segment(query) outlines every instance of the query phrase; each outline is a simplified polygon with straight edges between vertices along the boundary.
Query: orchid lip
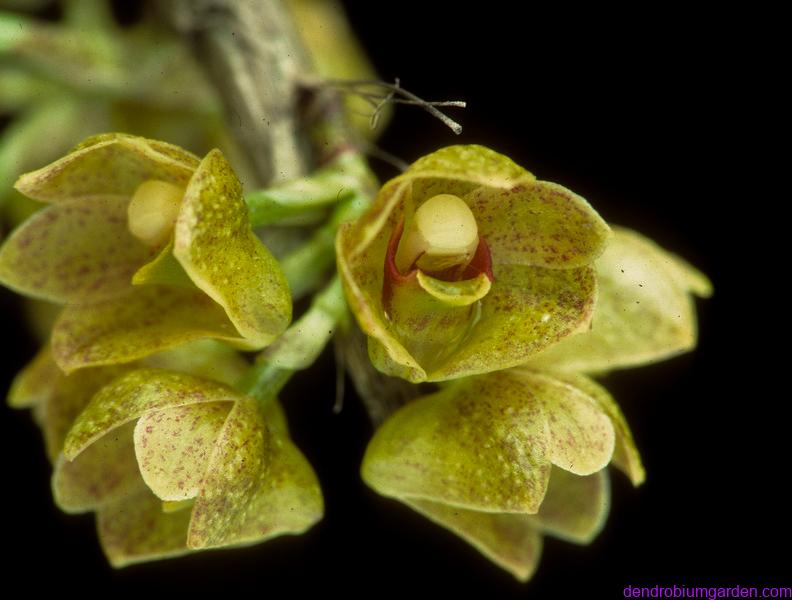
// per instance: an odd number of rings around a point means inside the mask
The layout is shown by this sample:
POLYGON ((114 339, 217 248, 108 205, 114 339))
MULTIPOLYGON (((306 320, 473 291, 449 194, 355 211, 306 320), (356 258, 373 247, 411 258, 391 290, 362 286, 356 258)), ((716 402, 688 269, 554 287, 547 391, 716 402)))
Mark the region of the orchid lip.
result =
POLYGON ((383 306, 387 316, 392 312, 390 308, 393 294, 393 286, 404 285, 416 281, 419 270, 429 276, 442 281, 451 282, 465 281, 477 278, 483 273, 491 282, 495 281, 490 249, 484 237, 479 236, 477 246, 471 260, 465 265, 459 265, 440 271, 427 272, 417 266, 415 261, 408 272, 404 273, 399 269, 396 263, 396 255, 404 230, 404 217, 394 228, 386 252, 384 264, 384 274, 382 296, 383 306))
POLYGON ((478 245, 479 239, 476 218, 467 203, 460 197, 452 194, 442 193, 433 196, 421 204, 407 222, 395 256, 397 266, 403 271, 415 264, 425 272, 440 271, 453 267, 464 267, 470 262, 478 245))

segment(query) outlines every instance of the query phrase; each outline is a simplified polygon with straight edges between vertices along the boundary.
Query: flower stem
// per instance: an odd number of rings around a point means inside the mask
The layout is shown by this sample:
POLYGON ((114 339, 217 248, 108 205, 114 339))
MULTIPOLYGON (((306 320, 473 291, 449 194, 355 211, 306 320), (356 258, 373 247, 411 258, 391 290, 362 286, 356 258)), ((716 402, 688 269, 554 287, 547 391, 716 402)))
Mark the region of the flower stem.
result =
POLYGON ((311 238, 302 246, 284 257, 280 263, 289 284, 293 300, 299 299, 319 285, 335 261, 334 247, 336 232, 341 223, 355 219, 363 213, 369 204, 369 196, 356 192, 340 201, 329 220, 314 232, 311 238))
POLYGON ((345 169, 343 163, 335 163, 308 176, 282 183, 247 195, 245 199, 248 205, 251 223, 254 227, 274 224, 285 225, 310 223, 324 216, 326 207, 355 194, 360 187, 360 182, 354 174, 345 169))
POLYGON ((315 361, 334 334, 336 328, 348 318, 348 312, 340 280, 336 275, 325 288, 315 296, 310 307, 276 342, 261 353, 256 363, 237 386, 244 393, 254 397, 264 404, 272 400, 295 372, 308 367, 315 361))

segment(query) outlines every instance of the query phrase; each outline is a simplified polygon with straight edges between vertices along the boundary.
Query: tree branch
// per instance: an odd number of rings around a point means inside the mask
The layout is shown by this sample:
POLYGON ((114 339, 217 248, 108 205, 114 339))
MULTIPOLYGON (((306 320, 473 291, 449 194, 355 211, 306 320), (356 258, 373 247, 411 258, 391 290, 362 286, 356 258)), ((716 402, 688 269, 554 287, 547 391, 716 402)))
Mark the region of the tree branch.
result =
POLYGON ((300 127, 297 103, 298 81, 311 67, 287 11, 278 0, 170 0, 169 14, 176 29, 191 39, 201 62, 207 70, 225 105, 230 131, 241 145, 259 179, 258 185, 295 178, 305 173, 310 155, 306 139, 300 127))

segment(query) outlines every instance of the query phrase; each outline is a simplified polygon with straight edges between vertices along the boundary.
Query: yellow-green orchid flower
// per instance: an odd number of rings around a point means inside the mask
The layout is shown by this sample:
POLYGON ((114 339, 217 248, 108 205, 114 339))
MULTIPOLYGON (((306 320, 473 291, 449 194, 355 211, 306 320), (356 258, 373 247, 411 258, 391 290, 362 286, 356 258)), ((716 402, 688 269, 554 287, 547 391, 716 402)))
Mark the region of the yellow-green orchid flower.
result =
POLYGON ((323 503, 318 481, 308 462, 289 438, 284 416, 276 400, 263 409, 255 400, 219 383, 170 371, 145 369, 132 371, 101 389, 77 418, 64 443, 64 460, 57 465, 53 483, 57 500, 65 508, 75 510, 97 510, 100 536, 109 559, 115 566, 185 553, 190 550, 256 543, 284 533, 302 533, 322 517, 323 503), (96 499, 96 503, 85 503, 86 494, 91 501, 96 481, 131 479, 128 493, 96 499))
POLYGON ((517 366, 566 336, 588 329, 597 292, 593 261, 603 252, 611 231, 584 199, 555 183, 540 181, 504 156, 481 146, 450 146, 416 161, 407 172, 383 185, 368 214, 338 230, 337 257, 349 303, 369 341, 369 354, 378 370, 416 382, 445 380, 517 366))
POLYGON ((590 330, 568 337, 545 350, 521 367, 450 383, 435 394, 418 399, 395 413, 374 436, 365 455, 362 473, 366 482, 380 493, 398 499, 465 539, 497 564, 522 580, 530 578, 539 558, 542 532, 587 544, 600 528, 607 513, 607 488, 604 471, 595 471, 611 462, 628 475, 635 486, 643 482, 646 473, 624 417, 606 390, 581 373, 600 373, 663 359, 694 348, 697 339, 696 318, 692 295, 709 296, 713 288, 705 276, 684 261, 634 231, 615 227, 613 239, 595 265, 599 291, 590 330))
POLYGON ((16 229, 0 250, 0 282, 24 294, 66 305, 52 331, 52 352, 57 363, 66 373, 82 367, 128 362, 187 341, 207 337, 222 339, 247 350, 265 347, 287 327, 291 317, 291 302, 287 282, 275 259, 251 231, 241 186, 223 155, 215 149, 201 159, 174 145, 123 134, 105 134, 89 138, 60 160, 20 178, 16 188, 31 198, 51 204, 16 229))
POLYGON ((638 486, 644 479, 643 465, 624 417, 606 390, 584 376, 521 368, 453 381, 436 393, 422 397, 402 407, 381 426, 369 444, 362 466, 362 475, 367 484, 381 494, 398 499, 466 539, 495 562, 524 581, 531 576, 539 554, 540 534, 544 531, 586 544, 598 531, 607 513, 607 484, 602 471, 611 461, 638 486))
POLYGON ((44 352, 18 378, 10 399, 12 406, 33 405, 39 416, 51 455, 56 455, 52 486, 57 505, 67 512, 96 511, 100 539, 109 561, 117 566, 183 554, 191 550, 256 543, 284 533, 301 533, 321 518, 323 511, 322 495, 314 472, 289 437, 285 418, 277 400, 262 408, 257 401, 209 378, 234 381, 244 369, 245 361, 213 341, 200 341, 147 359, 141 365, 159 365, 169 369, 122 366, 87 368, 69 376, 47 378, 47 373, 57 369, 44 352), (199 376, 168 370, 183 367, 199 376))

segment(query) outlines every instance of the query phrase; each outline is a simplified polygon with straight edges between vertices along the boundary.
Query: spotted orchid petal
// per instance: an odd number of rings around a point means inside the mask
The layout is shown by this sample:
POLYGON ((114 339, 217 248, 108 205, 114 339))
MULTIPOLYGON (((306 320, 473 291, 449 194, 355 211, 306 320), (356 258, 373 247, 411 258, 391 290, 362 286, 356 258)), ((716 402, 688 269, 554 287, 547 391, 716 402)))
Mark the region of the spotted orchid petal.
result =
POLYGON ((229 164, 220 152, 216 150, 209 153, 199 165, 186 190, 175 228, 174 255, 194 283, 222 307, 249 347, 260 348, 268 344, 287 327, 291 318, 291 300, 287 282, 277 262, 251 230, 240 184, 229 164))
POLYGON ((197 157, 175 145, 121 133, 109 133, 91 137, 81 143, 68 155, 38 170, 26 174, 19 178, 15 187, 28 197, 44 202, 59 202, 78 199, 88 200, 99 197, 128 200, 140 184, 147 180, 161 180, 185 188, 199 163, 197 157))
POLYGON ((186 543, 187 531, 191 514, 189 510, 170 512, 163 511, 161 500, 143 486, 135 493, 101 507, 97 512, 97 529, 103 550, 112 566, 118 568, 146 561, 180 556, 189 552, 186 543))
POLYGON ((528 515, 524 518, 541 533, 579 544, 589 544, 603 528, 610 509, 610 485, 607 470, 602 470, 588 476, 578 476, 561 469, 553 468, 546 496, 537 515, 528 515))
POLYGON ((604 470, 589 476, 577 476, 557 468, 553 468, 546 495, 537 514, 533 515, 476 511, 425 500, 410 498, 400 499, 407 505, 468 542, 494 563, 509 572, 521 581, 529 580, 537 568, 541 554, 543 535, 549 535, 576 543, 587 544, 599 533, 607 516, 609 508, 609 490, 607 474, 604 470))
POLYGON ((55 464, 52 480, 52 488, 56 504, 65 512, 85 512, 122 498, 140 487, 142 483, 131 438, 134 424, 126 424, 104 434, 96 440, 74 461, 67 460, 62 454, 55 464))
POLYGON ((20 178, 16 187, 30 198, 55 203, 26 221, 0 249, 0 281, 24 294, 68 305, 55 329, 53 346, 58 364, 67 371, 89 366, 127 362, 194 339, 212 337, 233 342, 243 349, 259 349, 272 342, 287 326, 291 318, 291 300, 286 279, 278 263, 252 232, 239 180, 219 150, 212 150, 202 161, 177 146, 125 134, 101 134, 85 141, 64 158, 20 178))
MULTIPOLYGON (((322 495, 315 474, 300 452, 289 439, 284 416, 277 402, 273 402, 263 411, 256 401, 225 386, 202 379, 159 369, 138 369, 125 374, 100 390, 76 420, 66 440, 63 464, 79 466, 84 455, 93 460, 96 445, 123 434, 135 460, 133 470, 123 463, 125 474, 131 470, 162 501, 161 508, 167 512, 177 511, 188 501, 191 515, 184 542, 191 549, 251 543, 286 533, 300 533, 320 519, 323 511, 322 495)), ((119 496, 106 494, 85 506, 103 507, 119 500, 119 496)), ((155 547, 160 520, 158 516, 149 534, 155 547)), ((173 520, 162 517, 162 527, 168 528, 173 520)), ((115 469, 111 464, 94 470, 115 469)))
POLYGON ((66 200, 40 211, 15 230, 0 250, 0 282, 21 293, 52 302, 82 304, 100 301, 126 293, 131 289, 131 278, 139 266, 152 258, 152 251, 129 232, 126 222, 126 202, 112 197, 94 197, 66 200))
POLYGON ((151 354, 199 339, 212 338, 226 341, 242 349, 250 348, 249 341, 241 337, 221 307, 197 289, 148 285, 141 286, 123 297, 88 306, 67 306, 56 323, 52 335, 53 354, 58 365, 67 373, 85 367, 135 361, 151 354))
POLYGON ((575 268, 588 265, 604 251, 610 237, 610 228, 584 199, 558 184, 544 181, 532 181, 517 185, 508 190, 497 190, 481 187, 464 196, 479 223, 479 234, 487 240, 495 264, 514 264, 555 268, 575 268))
POLYGON ((697 336, 696 315, 692 294, 707 298, 712 292, 712 285, 704 275, 681 259, 636 232, 615 227, 613 240, 596 265, 599 294, 594 310, 591 330, 565 339, 532 360, 531 364, 541 368, 579 372, 603 373, 612 370, 658 361, 692 349, 696 344, 697 336))
POLYGON ((212 402, 234 402, 235 392, 226 386, 195 377, 174 372, 156 369, 139 369, 130 372, 105 386, 94 396, 75 422, 65 441, 64 454, 68 460, 72 460, 95 441, 112 430, 135 420, 147 413, 194 404, 212 402))
POLYGON ((608 416, 613 424, 615 435, 615 445, 612 461, 613 465, 626 474, 634 486, 639 486, 644 482, 646 475, 641 457, 626 419, 620 408, 609 392, 603 387, 584 375, 580 374, 569 374, 553 373, 554 377, 583 391, 596 400, 599 406, 608 416))
POLYGON ((184 405, 145 413, 137 421, 134 431, 134 447, 141 475, 148 486, 163 501, 175 502, 194 498, 199 491, 217 435, 223 427, 233 403, 228 401, 184 405))
POLYGON ((432 521, 454 533, 470 544, 495 564, 509 572, 520 581, 527 581, 532 577, 538 565, 541 555, 543 542, 541 532, 522 514, 487 512, 465 509, 427 500, 405 499, 406 504, 432 521))
POLYGON ((378 430, 368 447, 362 467, 363 479, 381 494, 398 498, 428 500, 462 508, 492 512, 537 513, 545 495, 551 464, 579 475, 591 474, 603 468, 611 459, 614 447, 614 428, 608 416, 585 391, 544 373, 507 372, 456 381, 434 394, 422 397, 399 410, 378 430))
POLYGON ((54 390, 53 383, 62 373, 53 360, 49 347, 45 345, 35 356, 15 377, 9 390, 7 401, 10 407, 19 409, 30 408, 47 402, 54 390))
POLYGON ((74 421, 96 392, 108 383, 132 369, 142 366, 174 370, 229 385, 239 381, 248 368, 248 362, 232 349, 215 340, 199 340, 147 357, 138 363, 105 366, 79 370, 67 376, 57 365, 48 346, 44 347, 16 377, 9 392, 8 403, 12 408, 34 408, 37 412, 44 437, 48 455, 54 463, 62 449, 64 440, 74 421))
POLYGON ((259 541, 285 533, 300 533, 320 519, 323 513, 323 502, 317 479, 309 464, 280 428, 278 417, 270 421, 252 399, 242 398, 236 402, 219 435, 194 506, 187 542, 192 549, 259 541))

